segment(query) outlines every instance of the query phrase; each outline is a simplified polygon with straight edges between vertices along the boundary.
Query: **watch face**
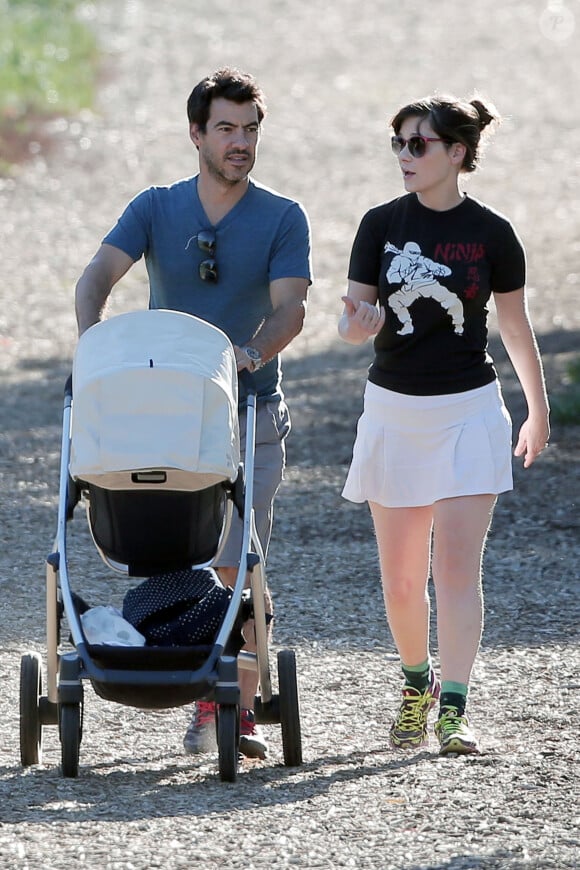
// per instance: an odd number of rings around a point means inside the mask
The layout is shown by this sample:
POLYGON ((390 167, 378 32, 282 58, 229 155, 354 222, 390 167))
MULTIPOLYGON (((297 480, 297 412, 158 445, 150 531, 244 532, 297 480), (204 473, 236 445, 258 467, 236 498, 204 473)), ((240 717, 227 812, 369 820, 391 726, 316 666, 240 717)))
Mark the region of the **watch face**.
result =
POLYGON ((247 346, 242 349, 251 362, 251 366, 250 371, 254 372, 259 369, 262 363, 262 358, 260 353, 255 347, 247 346))

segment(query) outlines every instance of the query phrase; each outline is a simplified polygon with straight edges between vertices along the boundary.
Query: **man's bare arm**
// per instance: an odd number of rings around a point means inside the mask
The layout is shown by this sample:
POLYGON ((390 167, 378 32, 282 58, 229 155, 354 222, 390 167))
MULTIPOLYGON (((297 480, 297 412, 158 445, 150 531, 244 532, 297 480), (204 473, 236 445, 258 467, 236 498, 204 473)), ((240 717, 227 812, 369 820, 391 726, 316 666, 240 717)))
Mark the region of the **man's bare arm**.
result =
MULTIPOLYGON (((270 286, 270 290, 273 312, 262 324, 254 336, 248 338, 248 342, 260 352, 264 362, 271 359, 285 347, 301 332, 305 317, 309 284, 307 279, 295 277, 274 280, 270 286)), ((235 348, 238 361, 238 368, 245 367, 247 360, 239 348, 235 348)))
POLYGON ((104 243, 86 267, 76 285, 75 298, 76 313, 79 336, 91 326, 102 319, 108 298, 113 286, 118 282, 134 263, 133 259, 118 248, 104 243))

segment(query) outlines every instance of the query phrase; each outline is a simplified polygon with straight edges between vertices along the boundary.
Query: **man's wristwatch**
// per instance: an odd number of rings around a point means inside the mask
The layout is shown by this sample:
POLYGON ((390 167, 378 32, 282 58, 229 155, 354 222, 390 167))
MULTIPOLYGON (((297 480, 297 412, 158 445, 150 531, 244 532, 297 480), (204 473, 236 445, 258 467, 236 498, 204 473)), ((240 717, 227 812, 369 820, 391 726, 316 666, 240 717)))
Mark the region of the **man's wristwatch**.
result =
POLYGON ((262 357, 261 353, 255 348, 251 346, 246 346, 242 348, 242 349, 251 362, 250 371, 253 372, 257 371, 263 364, 262 357))

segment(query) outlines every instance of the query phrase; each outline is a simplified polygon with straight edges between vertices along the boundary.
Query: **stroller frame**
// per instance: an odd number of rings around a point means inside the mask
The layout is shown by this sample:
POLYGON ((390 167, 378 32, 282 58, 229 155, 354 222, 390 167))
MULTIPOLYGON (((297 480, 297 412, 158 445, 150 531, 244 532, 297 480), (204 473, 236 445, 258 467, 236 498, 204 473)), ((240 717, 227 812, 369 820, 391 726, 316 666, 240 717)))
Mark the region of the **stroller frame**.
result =
MULTIPOLYGON (((33 651, 22 655, 20 679, 20 739, 21 763, 26 766, 40 763, 42 756, 42 727, 58 724, 61 747, 61 773, 68 777, 78 777, 83 724, 84 681, 90 681, 99 696, 126 705, 156 709, 179 706, 205 698, 216 702, 216 730, 220 779, 232 782, 237 779, 240 712, 239 668, 258 672, 259 692, 253 704, 257 723, 281 725, 284 762, 288 767, 302 764, 302 750, 295 654, 292 650, 280 650, 277 655, 279 694, 273 692, 271 676, 265 595, 267 586, 263 552, 256 531, 253 503, 254 453, 256 426, 256 395, 251 376, 242 371, 240 377, 247 389, 246 451, 237 481, 227 489, 225 523, 216 552, 211 561, 191 567, 206 567, 218 558, 234 507, 241 513, 243 527, 240 563, 231 599, 212 647, 106 647, 87 644, 71 587, 67 562, 67 524, 80 497, 79 487, 69 474, 73 396, 71 376, 67 381, 64 394, 57 526, 53 549, 46 561, 46 655, 47 693, 42 695, 42 657, 33 651), (255 629, 256 653, 231 650, 230 635, 240 623, 246 574, 250 576, 250 593, 255 629), (61 620, 66 614, 73 651, 65 651, 61 646, 61 620), (136 699, 126 700, 135 691, 136 699)), ((124 568, 104 555, 96 545, 104 562, 117 571, 124 568)))

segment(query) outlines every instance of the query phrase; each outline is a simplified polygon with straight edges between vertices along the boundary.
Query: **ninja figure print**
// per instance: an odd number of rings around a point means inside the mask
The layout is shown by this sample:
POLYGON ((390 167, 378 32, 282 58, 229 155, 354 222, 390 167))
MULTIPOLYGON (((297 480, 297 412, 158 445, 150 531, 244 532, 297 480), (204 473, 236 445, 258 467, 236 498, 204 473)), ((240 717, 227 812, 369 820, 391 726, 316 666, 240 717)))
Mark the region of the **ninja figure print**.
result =
POLYGON ((388 303, 402 325, 396 332, 400 335, 411 335, 414 330, 411 308, 416 301, 422 298, 432 299, 439 303, 449 316, 456 335, 463 335, 464 319, 463 304, 456 294, 440 283, 437 279, 451 275, 452 270, 449 266, 435 262, 422 255, 420 246, 416 242, 410 241, 405 243, 402 250, 387 242, 384 248, 385 253, 394 254, 386 275, 388 282, 392 284, 401 284, 400 288, 389 297, 388 303))

